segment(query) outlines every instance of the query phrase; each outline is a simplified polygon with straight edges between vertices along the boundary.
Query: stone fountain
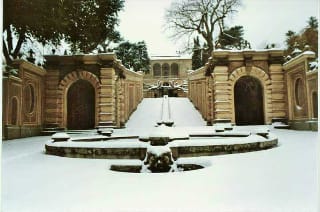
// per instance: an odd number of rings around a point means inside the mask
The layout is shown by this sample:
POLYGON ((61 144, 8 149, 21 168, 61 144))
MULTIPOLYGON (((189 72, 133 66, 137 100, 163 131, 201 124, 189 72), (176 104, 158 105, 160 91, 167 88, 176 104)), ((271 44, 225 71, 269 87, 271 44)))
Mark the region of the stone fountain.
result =
POLYGON ((205 168, 209 163, 202 163, 201 159, 193 160, 197 157, 202 156, 209 156, 240 153, 269 149, 277 146, 278 142, 277 138, 266 130, 258 130, 242 131, 234 130, 232 124, 220 124, 212 127, 208 126, 195 129, 175 126, 171 116, 170 103, 170 99, 165 95, 162 100, 162 107, 157 125, 146 135, 135 134, 134 132, 127 134, 117 134, 117 129, 98 129, 97 133, 93 135, 84 137, 69 136, 68 134, 62 133, 53 135, 50 141, 45 144, 46 153, 48 154, 66 157, 88 158, 111 159, 130 159, 124 162, 120 160, 114 161, 110 168, 112 171, 143 173, 157 173, 186 171, 205 168))

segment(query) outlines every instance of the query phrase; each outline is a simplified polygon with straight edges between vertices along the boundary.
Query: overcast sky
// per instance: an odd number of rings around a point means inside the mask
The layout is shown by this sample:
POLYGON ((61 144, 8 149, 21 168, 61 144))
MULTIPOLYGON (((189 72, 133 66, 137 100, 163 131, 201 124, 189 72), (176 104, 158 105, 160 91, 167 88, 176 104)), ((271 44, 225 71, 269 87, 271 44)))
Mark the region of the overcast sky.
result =
MULTIPOLYGON (((266 43, 275 43, 284 46, 285 34, 289 29, 297 32, 307 25, 307 21, 310 16, 315 16, 319 19, 318 14, 319 0, 243 0, 243 5, 239 8, 239 12, 233 16, 229 22, 230 26, 241 25, 245 28, 245 39, 249 41, 253 48, 263 48, 266 43)), ((124 10, 120 14, 120 24, 119 28, 120 32, 125 39, 134 42, 143 40, 146 41, 148 49, 150 55, 172 55, 182 47, 169 39, 169 34, 163 30, 165 23, 164 17, 165 9, 170 7, 172 0, 126 0, 124 10)))

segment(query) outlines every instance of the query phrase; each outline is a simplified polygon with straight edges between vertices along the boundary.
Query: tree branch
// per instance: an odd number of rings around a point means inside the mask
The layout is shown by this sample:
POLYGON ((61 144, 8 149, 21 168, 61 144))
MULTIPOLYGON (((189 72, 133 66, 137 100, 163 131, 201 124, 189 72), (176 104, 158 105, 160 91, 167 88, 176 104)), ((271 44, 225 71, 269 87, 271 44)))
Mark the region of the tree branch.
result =
POLYGON ((6 32, 7 38, 7 43, 8 47, 7 45, 7 50, 9 54, 12 52, 13 48, 12 45, 13 47, 12 40, 12 33, 10 25, 7 25, 9 26, 5 29, 7 33, 6 32))
POLYGON ((25 39, 25 34, 24 32, 20 34, 17 44, 14 51, 12 55, 13 58, 16 59, 20 51, 22 45, 25 39))
POLYGON ((12 62, 12 61, 9 54, 6 44, 3 39, 3 53, 6 60, 6 62, 9 66, 12 62))

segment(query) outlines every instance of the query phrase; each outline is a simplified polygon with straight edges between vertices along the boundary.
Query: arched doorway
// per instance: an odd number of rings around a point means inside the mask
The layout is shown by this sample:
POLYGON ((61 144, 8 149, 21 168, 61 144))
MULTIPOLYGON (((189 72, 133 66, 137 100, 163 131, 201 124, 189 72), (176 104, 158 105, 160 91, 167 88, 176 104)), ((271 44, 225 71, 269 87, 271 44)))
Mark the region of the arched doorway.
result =
POLYGON ((70 86, 67 95, 67 128, 72 130, 76 130, 93 129, 95 124, 95 92, 94 88, 88 81, 84 80, 78 80, 70 86))
POLYGON ((235 115, 236 125, 257 125, 264 124, 264 120, 263 97, 263 89, 258 79, 250 76, 243 76, 237 81, 234 87, 234 95, 235 115))

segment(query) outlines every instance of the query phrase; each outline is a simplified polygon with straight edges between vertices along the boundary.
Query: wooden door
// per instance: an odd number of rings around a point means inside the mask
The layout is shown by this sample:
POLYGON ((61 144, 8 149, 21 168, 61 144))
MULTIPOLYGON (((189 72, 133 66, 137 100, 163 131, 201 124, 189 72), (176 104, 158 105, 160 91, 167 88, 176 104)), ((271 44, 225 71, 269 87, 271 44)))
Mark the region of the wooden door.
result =
POLYGON ((95 124, 95 92, 94 87, 87 81, 83 80, 79 80, 72 84, 68 91, 67 98, 67 128, 72 130, 76 130, 93 129, 95 124))
POLYGON ((234 89, 234 95, 235 113, 236 125, 257 125, 264 124, 264 120, 263 97, 263 89, 258 79, 250 76, 242 76, 236 83, 234 89))

